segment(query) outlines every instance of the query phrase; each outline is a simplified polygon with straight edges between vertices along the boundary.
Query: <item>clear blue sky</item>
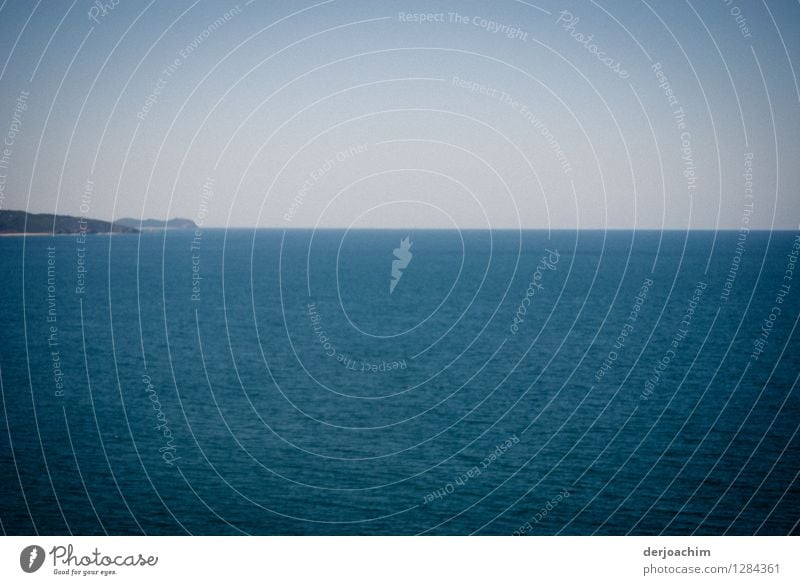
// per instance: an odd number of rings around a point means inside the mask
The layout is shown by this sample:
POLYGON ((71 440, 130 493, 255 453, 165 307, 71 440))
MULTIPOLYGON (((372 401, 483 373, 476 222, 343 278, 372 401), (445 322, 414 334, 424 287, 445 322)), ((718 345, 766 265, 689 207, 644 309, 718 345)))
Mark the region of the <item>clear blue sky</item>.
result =
POLYGON ((128 216, 201 218, 207 226, 308 227, 371 227, 735 229, 739 227, 797 229, 800 218, 800 98, 797 79, 800 48, 800 5, 796 2, 686 2, 358 1, 151 2, 120 0, 116 6, 84 0, 40 2, 7 0, 0 5, 0 130, 5 143, 0 162, 1 208, 82 215, 107 219, 128 216))

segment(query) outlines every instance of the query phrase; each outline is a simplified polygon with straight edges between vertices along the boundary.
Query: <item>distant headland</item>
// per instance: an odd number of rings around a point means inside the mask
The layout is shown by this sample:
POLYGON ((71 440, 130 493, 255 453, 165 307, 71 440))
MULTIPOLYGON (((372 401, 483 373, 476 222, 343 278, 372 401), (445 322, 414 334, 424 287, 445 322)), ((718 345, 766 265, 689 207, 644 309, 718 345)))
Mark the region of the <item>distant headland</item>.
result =
POLYGON ((66 215, 44 214, 37 214, 16 210, 0 210, 0 234, 7 235, 20 235, 77 234, 130 233, 139 233, 136 229, 110 222, 66 215))
POLYGON ((182 218, 175 218, 168 220, 146 219, 124 218, 114 221, 115 225, 122 226, 139 230, 183 229, 197 229, 198 227, 193 220, 182 218))
POLYGON ((0 235, 53 235, 76 234, 134 234, 143 231, 171 229, 197 229, 196 224, 191 220, 179 218, 168 220, 123 218, 114 222, 64 215, 30 213, 19 210, 0 210, 0 235))

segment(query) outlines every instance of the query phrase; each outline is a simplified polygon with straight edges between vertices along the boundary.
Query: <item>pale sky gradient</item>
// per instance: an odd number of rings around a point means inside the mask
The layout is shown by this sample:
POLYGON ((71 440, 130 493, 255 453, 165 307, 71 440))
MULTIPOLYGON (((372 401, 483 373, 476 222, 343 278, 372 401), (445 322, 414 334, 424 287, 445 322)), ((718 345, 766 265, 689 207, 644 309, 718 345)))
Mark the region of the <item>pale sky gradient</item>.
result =
POLYGON ((206 227, 796 229, 800 221, 800 94, 796 80, 800 52, 800 5, 795 2, 121 2, 104 15, 93 2, 4 2, 0 8, 0 132, 7 143, 0 163, 1 208, 80 215, 88 180, 94 184, 85 215, 106 220, 124 216, 205 218, 206 227), (431 14, 432 22, 406 22, 405 12, 431 14), (746 184, 745 160, 752 153, 752 185, 746 184))

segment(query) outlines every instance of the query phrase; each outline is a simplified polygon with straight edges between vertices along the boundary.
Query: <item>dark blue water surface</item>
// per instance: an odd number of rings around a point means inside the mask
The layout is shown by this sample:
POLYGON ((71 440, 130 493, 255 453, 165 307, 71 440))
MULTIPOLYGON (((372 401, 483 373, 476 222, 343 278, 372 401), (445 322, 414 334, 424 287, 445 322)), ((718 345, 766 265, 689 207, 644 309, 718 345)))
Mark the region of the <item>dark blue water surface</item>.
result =
POLYGON ((513 534, 785 534, 799 531, 800 399, 796 385, 800 366, 800 271, 794 264, 800 241, 796 233, 670 232, 242 231, 205 230, 116 236, 0 238, 3 284, 0 308, 3 427, 0 431, 0 519, 4 533, 147 534, 513 534), (413 255, 390 295, 393 252, 408 235, 413 255))

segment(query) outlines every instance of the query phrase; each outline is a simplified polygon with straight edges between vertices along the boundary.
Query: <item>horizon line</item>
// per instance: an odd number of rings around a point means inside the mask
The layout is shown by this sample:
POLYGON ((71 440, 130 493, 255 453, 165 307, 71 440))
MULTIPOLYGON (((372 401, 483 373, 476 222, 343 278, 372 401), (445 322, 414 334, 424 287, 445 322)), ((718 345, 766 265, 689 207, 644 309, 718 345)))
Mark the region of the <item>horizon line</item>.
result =
MULTIPOLYGON (((202 230, 274 230, 287 231, 310 230, 323 231, 328 230, 367 231, 473 231, 490 232, 508 231, 512 232, 529 231, 586 231, 607 232, 611 231, 644 232, 742 232, 743 226, 729 227, 592 227, 588 228, 574 227, 469 227, 463 228, 441 227, 425 227, 419 228, 406 226, 394 227, 383 226, 369 227, 329 226, 324 227, 308 226, 228 226, 216 225, 212 226, 198 225, 194 219, 180 216, 169 218, 123 216, 117 219, 101 219, 96 217, 88 218, 53 212, 39 212, 17 209, 0 209, 0 212, 20 212, 31 215, 48 215, 98 221, 114 224, 125 219, 136 221, 141 223, 149 221, 168 222, 178 220, 190 221, 202 230)), ((796 227, 774 227, 746 228, 748 232, 791 232, 800 231, 800 224, 796 227)), ((193 228, 155 228, 141 227, 139 231, 188 231, 193 228)))
MULTIPOLYGON (((285 231, 396 231, 400 232, 427 231, 458 232, 529 232, 533 231, 542 232, 564 231, 575 232, 677 232, 740 232, 742 228, 642 228, 636 227, 628 228, 624 227, 602 228, 570 228, 560 227, 556 228, 536 227, 510 228, 448 228, 426 227, 422 228, 410 227, 366 227, 350 228, 343 226, 325 227, 303 226, 290 227, 272 226, 257 227, 253 226, 197 226, 198 230, 210 230, 285 231)), ((748 232, 800 232, 800 225, 796 228, 749 228, 748 232)), ((188 231, 193 231, 193 228, 142 228, 139 232, 152 232, 169 231, 173 232, 188 231)))

